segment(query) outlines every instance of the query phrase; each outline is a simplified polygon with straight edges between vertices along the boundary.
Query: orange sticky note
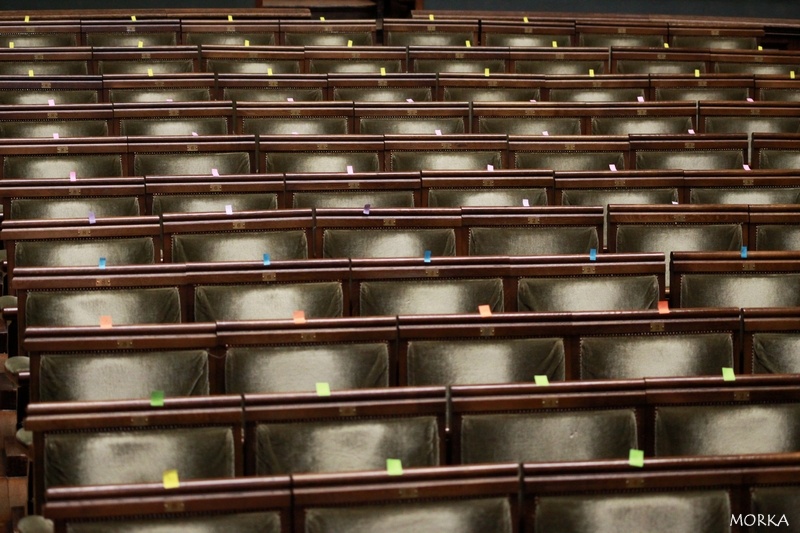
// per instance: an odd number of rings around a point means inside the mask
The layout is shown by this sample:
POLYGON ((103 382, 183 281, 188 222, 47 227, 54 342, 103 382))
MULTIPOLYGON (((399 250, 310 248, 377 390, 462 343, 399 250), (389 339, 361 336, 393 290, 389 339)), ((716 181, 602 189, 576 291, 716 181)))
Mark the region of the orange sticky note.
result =
POLYGON ((669 304, 667 300, 663 300, 658 302, 658 310, 659 314, 667 314, 670 312, 669 308, 669 304))
POLYGON ((298 310, 293 312, 293 320, 295 324, 305 324, 306 322, 305 314, 303 310, 298 310))
POLYGON ((103 315, 99 317, 100 325, 101 329, 107 329, 112 328, 112 317, 109 315, 103 315))
POLYGON ((479 312, 482 317, 487 317, 492 315, 491 308, 489 305, 479 305, 479 312))
POLYGON ((163 487, 166 489, 172 489, 179 488, 180 484, 178 473, 178 470, 170 470, 164 471, 163 476, 163 487))

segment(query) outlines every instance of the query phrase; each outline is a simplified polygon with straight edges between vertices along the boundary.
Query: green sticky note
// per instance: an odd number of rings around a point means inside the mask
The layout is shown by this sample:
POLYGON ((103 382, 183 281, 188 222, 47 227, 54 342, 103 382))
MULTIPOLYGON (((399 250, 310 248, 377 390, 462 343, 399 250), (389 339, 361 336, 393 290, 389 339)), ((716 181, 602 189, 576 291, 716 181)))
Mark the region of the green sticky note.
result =
POLYGON ((644 453, 642 450, 634 449, 630 449, 629 458, 629 462, 630 466, 641 468, 644 466, 644 453))
POLYGON ((724 367, 722 368, 722 372, 723 380, 726 381, 735 381, 735 376, 733 368, 728 367, 724 367))
POLYGON ((325 382, 316 383, 316 391, 318 396, 331 396, 331 391, 329 383, 325 382))
POLYGON ((399 476, 403 475, 402 461, 399 459, 386 459, 387 470, 387 474, 391 476, 399 476))
POLYGON ((160 390, 152 391, 150 400, 151 406, 156 407, 164 407, 164 402, 165 396, 164 391, 160 390))
POLYGON ((534 376, 535 384, 538 386, 547 386, 549 385, 549 381, 547 376, 545 375, 536 375, 534 376))

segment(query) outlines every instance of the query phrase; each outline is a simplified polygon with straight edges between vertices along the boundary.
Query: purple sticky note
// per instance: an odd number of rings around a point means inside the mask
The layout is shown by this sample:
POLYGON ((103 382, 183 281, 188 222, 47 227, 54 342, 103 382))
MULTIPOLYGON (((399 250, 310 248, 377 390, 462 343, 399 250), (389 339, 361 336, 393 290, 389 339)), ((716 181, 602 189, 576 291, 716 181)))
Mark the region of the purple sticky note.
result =
POLYGON ((53 138, 55 139, 59 139, 59 134, 57 133, 53 133, 53 138))
POLYGON ((76 176, 76 172, 74 171, 70 171, 69 173, 69 177, 70 181, 76 181, 77 177, 76 176))
POLYGON ((542 135, 545 136, 549 136, 549 131, 545 130, 543 132, 542 130, 542 135))
POLYGON ((637 99, 638 102, 644 102, 645 100, 643 96, 638 96, 637 99))
POLYGON ((90 211, 88 214, 89 225, 90 224, 95 224, 96 222, 96 217, 94 212, 90 211))
POLYGON ((744 164, 743 167, 744 170, 749 171, 751 170, 750 166, 748 164, 744 164))
POLYGON ((435 133, 437 136, 441 136, 442 135, 442 131, 440 129, 436 129, 435 132, 435 133))
POLYGON ((693 129, 689 129, 688 132, 689 134, 693 135, 695 134, 695 130, 693 129))
POLYGON ((609 164, 609 167, 610 171, 616 172, 617 170, 617 168, 615 164, 609 164))
POLYGON ((749 97, 747 98, 746 99, 747 102, 751 102, 751 103, 755 101, 751 98, 749 97))
POLYGON ((48 105, 51 106, 55 106, 55 102, 54 99, 48 99, 48 105))
POLYGON ((191 131, 192 136, 198 136, 198 133, 193 131, 192 133, 191 131))
POLYGON ((409 98, 405 100, 409 103, 414 103, 414 100, 410 98, 409 98))
POLYGON ((169 98, 171 99, 166 99, 166 102, 171 103, 173 102, 173 99, 169 98))
POLYGON ((369 215, 370 213, 370 204, 365 204, 364 208, 363 209, 363 214, 365 215, 369 215))
POLYGON ((217 177, 219 177, 219 172, 217 168, 212 168, 211 171, 212 176, 217 177))
POLYGON ((294 99, 292 97, 288 97, 287 100, 287 102, 294 102, 294 99))

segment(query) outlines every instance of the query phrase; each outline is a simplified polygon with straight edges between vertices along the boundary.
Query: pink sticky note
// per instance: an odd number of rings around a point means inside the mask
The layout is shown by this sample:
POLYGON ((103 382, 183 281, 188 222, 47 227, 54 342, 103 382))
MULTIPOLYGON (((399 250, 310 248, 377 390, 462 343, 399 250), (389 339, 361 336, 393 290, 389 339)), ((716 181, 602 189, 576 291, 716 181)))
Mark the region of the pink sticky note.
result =
POLYGON ((409 98, 405 100, 409 103, 414 103, 414 100, 410 98, 409 98))
POLYGON ((89 224, 95 224, 96 222, 96 217, 94 212, 90 211, 88 214, 88 218, 89 224))
POLYGON ((294 99, 290 97, 288 97, 287 100, 287 102, 294 102, 294 99))
POLYGON ((219 172, 217 168, 212 168, 211 171, 212 176, 219 177, 219 172))
POLYGON ((747 102, 751 102, 751 103, 755 101, 751 98, 749 97, 747 98, 746 99, 747 102))
POLYGON ((225 211, 227 215, 232 215, 233 213, 232 205, 228 204, 225 207, 225 211))
POLYGON ((435 133, 437 136, 441 136, 442 135, 442 131, 440 129, 436 129, 435 132, 435 133))
POLYGON ((54 99, 48 99, 48 105, 50 106, 54 106, 55 104, 55 103, 54 99))
POLYGON ((609 167, 610 171, 617 171, 617 168, 615 164, 609 164, 609 167))
POLYGON ((749 171, 751 170, 750 166, 746 164, 744 164, 743 167, 744 170, 749 171))
POLYGON ((547 136, 549 136, 549 131, 545 130, 543 132, 542 130, 542 135, 547 136))
POLYGON ((291 132, 292 135, 296 135, 300 134, 296 131, 291 132))
POLYGON ((353 166, 351 165, 347 165, 346 169, 348 174, 353 174, 354 172, 353 166))
POLYGON ((638 102, 644 102, 645 100, 643 96, 638 96, 637 99, 638 102))
POLYGON ((693 129, 689 129, 688 132, 689 134, 693 135, 695 134, 695 130, 693 129))
POLYGON ((57 133, 53 133, 53 138, 55 139, 59 139, 59 134, 57 133))
POLYGON ((198 136, 198 133, 193 131, 192 134, 192 136, 198 136))
POLYGON ((173 99, 169 98, 171 99, 166 99, 166 102, 171 103, 173 102, 173 99))
POLYGON ((488 165, 487 166, 487 171, 494 171, 494 166, 490 164, 488 165))
POLYGON ((70 181, 76 181, 77 177, 76 176, 76 172, 74 171, 70 171, 69 173, 69 177, 70 181))
POLYGON ((535 103, 538 101, 534 99, 531 99, 530 101, 531 103, 535 103))

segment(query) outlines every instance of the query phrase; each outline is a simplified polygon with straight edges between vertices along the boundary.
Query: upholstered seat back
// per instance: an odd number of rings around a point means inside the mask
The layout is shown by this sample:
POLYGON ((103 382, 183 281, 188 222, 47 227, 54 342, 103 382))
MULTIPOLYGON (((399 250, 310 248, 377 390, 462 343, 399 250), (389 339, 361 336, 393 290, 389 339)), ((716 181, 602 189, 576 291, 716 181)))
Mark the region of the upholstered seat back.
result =
POLYGON ((435 134, 437 130, 442 134, 465 134, 464 120, 459 117, 455 118, 435 117, 426 118, 420 117, 392 118, 365 117, 360 119, 360 133, 377 135, 392 134, 423 135, 435 134))
POLYGON ((351 41, 353 46, 370 46, 374 45, 372 34, 368 32, 300 32, 284 31, 284 44, 287 46, 348 46, 348 42, 351 41))
POLYGON ((73 171, 77 178, 96 177, 111 177, 123 175, 121 156, 112 154, 106 155, 80 155, 40 156, 7 156, 4 160, 3 175, 5 179, 46 179, 69 178, 73 171))
POLYGON ((124 119, 120 121, 121 135, 126 136, 190 136, 194 134, 201 135, 226 135, 228 131, 228 125, 226 119, 221 117, 202 118, 198 117, 184 120, 159 118, 155 119, 124 119))
POLYGON ((627 458, 631 448, 637 448, 636 416, 633 410, 613 410, 537 412, 506 414, 471 414, 463 416, 461 430, 461 463, 468 463, 573 461, 621 458, 627 458))
POLYGON ((501 33, 492 31, 485 34, 485 45, 497 47, 551 47, 554 41, 558 47, 568 47, 571 43, 570 35, 543 34, 527 33, 501 33))
POLYGON ((308 101, 323 101, 322 88, 297 88, 293 87, 279 88, 249 88, 227 87, 223 91, 223 99, 234 101, 269 101, 286 102, 288 98, 292 98, 295 102, 308 101))
POLYGON ((515 168, 522 169, 547 169, 561 171, 608 171, 611 164, 618 170, 625 170, 625 154, 618 152, 521 152, 516 154, 515 168))
POLYGON ((170 351, 157 351, 114 353, 64 353, 42 354, 39 378, 39 401, 83 401, 149 398, 153 390, 162 390, 166 397, 204 395, 209 394, 208 362, 209 353, 205 350, 174 350, 170 351))
POLYGON ((653 35, 641 35, 622 33, 605 34, 597 33, 579 33, 579 40, 580 46, 591 47, 600 47, 604 48, 611 47, 663 47, 664 43, 664 36, 655 34, 653 35))
POLYGON ((394 88, 390 87, 383 88, 365 87, 335 87, 333 91, 333 100, 338 101, 369 102, 404 102, 410 99, 416 102, 429 102, 433 100, 432 90, 428 87, 398 87, 394 88))
POLYGON ((183 44, 195 46, 241 46, 247 41, 250 46, 273 46, 277 44, 275 33, 259 32, 237 32, 228 33, 204 32, 183 32, 183 44))
POLYGON ((330 74, 334 73, 349 74, 375 74, 383 72, 388 73, 400 73, 404 72, 403 66, 400 60, 390 59, 362 60, 332 59, 311 59, 309 62, 309 73, 316 74, 330 74))
POLYGON ((756 37, 738 36, 685 35, 671 35, 672 46, 678 48, 701 48, 720 49, 743 50, 753 50, 757 48, 758 44, 756 37))
POLYGON ((792 71, 798 71, 798 65, 788 64, 778 64, 756 63, 748 61, 747 62, 735 63, 718 62, 715 64, 716 72, 722 74, 738 74, 764 76, 765 75, 772 75, 776 76, 783 75, 787 75, 792 71))
POLYGON ((365 316, 415 314, 453 314, 476 313, 480 305, 489 305, 493 313, 503 312, 503 285, 501 279, 471 280, 368 281, 360 284, 360 315, 365 316))
POLYGON ((198 427, 192 428, 128 430, 124 431, 100 431, 84 433, 54 433, 45 435, 44 458, 44 477, 46 487, 98 485, 129 483, 161 483, 165 471, 174 469, 178 471, 181 480, 215 478, 231 478, 235 475, 234 438, 232 427, 198 427))
POLYGON ((120 74, 131 75, 149 75, 151 70, 155 75, 162 74, 168 74, 191 73, 194 69, 192 60, 186 59, 177 59, 150 61, 138 60, 131 61, 126 60, 115 59, 111 60, 97 60, 98 73, 104 75, 120 74))
POLYGON ((11 212, 5 214, 8 218, 17 220, 26 219, 53 219, 86 218, 89 212, 93 212, 97 218, 110 217, 137 216, 141 214, 139 203, 135 197, 113 197, 105 198, 99 197, 97 198, 56 199, 24 198, 11 200, 11 212))
POLYGON ((293 194, 293 207, 298 208, 350 208, 363 207, 368 204, 375 208, 392 208, 415 207, 413 191, 393 191, 379 190, 377 191, 362 191, 308 192, 300 191, 293 194))
POLYGON ((323 256, 327 258, 371 258, 394 257, 423 257, 426 251, 430 251, 432 256, 456 256, 455 247, 456 243, 455 232, 451 227, 440 229, 407 229, 385 230, 359 229, 326 229, 323 233, 323 256))
POLYGON ((484 228, 476 227, 470 228, 469 235, 469 255, 547 255, 588 254, 592 248, 597 250, 599 242, 596 227, 550 227, 542 226, 538 227, 523 228, 489 227, 484 228))
POLYGON ((290 135, 295 134, 318 135, 336 135, 349 133, 348 128, 348 117, 318 117, 296 118, 248 118, 243 121, 243 133, 250 135, 290 135))
POLYGON ((715 170, 742 169, 744 162, 742 150, 714 150, 710 151, 698 150, 691 151, 676 151, 672 152, 660 151, 640 151, 636 153, 636 168, 640 170, 661 170, 672 169, 695 170, 715 170))
POLYGON ((417 32, 386 30, 384 36, 385 45, 392 46, 458 46, 463 47, 467 41, 475 40, 471 32, 453 32, 449 31, 445 32, 417 32))
POLYGON ((455 340, 450 339, 438 341, 429 340, 421 341, 411 340, 408 345, 407 363, 408 385, 415 386, 530 382, 535 375, 546 375, 551 380, 564 380, 565 342, 560 338, 532 338, 527 339, 455 340))
POLYGON ((399 172, 408 171, 435 170, 486 170, 488 165, 492 165, 496 170, 503 169, 502 153, 491 151, 398 151, 391 153, 391 170, 399 172))
POLYGON ((295 311, 303 310, 306 318, 317 318, 340 317, 343 313, 343 295, 341 283, 336 282, 319 282, 315 283, 281 284, 270 285, 198 286, 195 290, 195 320, 203 322, 238 320, 291 319, 295 311))
POLYGON ((659 456, 709 455, 727 455, 800 452, 800 404, 752 404, 752 405, 680 406, 659 407, 656 411, 655 428, 655 453, 659 456))
POLYGON ((797 133, 800 129, 800 119, 791 117, 706 117, 706 133, 713 134, 720 134, 751 133, 755 132, 764 133, 797 133))
POLYGON ((712 101, 716 100, 721 101, 739 101, 744 100, 749 97, 748 87, 681 87, 677 88, 667 87, 656 87, 656 101, 690 101, 694 102, 707 100, 712 101))
POLYGON ((177 102, 207 101, 211 100, 210 89, 205 87, 193 88, 160 88, 149 87, 140 89, 109 89, 109 100, 114 103, 149 103, 166 102, 170 100, 177 102))
POLYGON ((744 205, 765 204, 795 204, 800 203, 800 188, 741 188, 708 188, 692 187, 689 191, 690 204, 740 204, 744 205))
POLYGON ((544 496, 536 499, 535 514, 536 518, 535 533, 546 533, 554 531, 561 533, 615 533, 623 531, 657 533, 730 533, 732 506, 728 492, 717 490, 700 491, 663 492, 590 495, 544 496))
POLYGON ((269 254, 271 260, 308 259, 308 244, 304 230, 287 230, 285 231, 266 231, 242 233, 221 233, 177 234, 172 236, 172 261, 181 263, 186 262, 246 261, 262 261, 264 254, 269 254))
POLYGON ((756 235, 756 248, 760 251, 783 251, 800 250, 800 226, 796 225, 765 225, 757 226, 756 235))
POLYGON ((152 237, 139 237, 137 238, 99 239, 28 241, 17 241, 15 248, 15 266, 20 267, 53 266, 97 266, 100 258, 105 258, 107 266, 143 264, 152 264, 156 262, 155 247, 152 237))
POLYGON ((493 87, 488 88, 484 87, 458 87, 446 86, 443 91, 444 101, 471 102, 513 102, 518 101, 527 102, 531 100, 539 100, 541 97, 539 87, 521 88, 493 87))
POLYGON ((482 74, 488 69, 490 73, 506 73, 506 67, 505 61, 501 59, 481 59, 477 60, 465 59, 418 59, 414 61, 414 72, 425 73, 467 73, 482 74))
POLYGON ((332 508, 308 509, 305 514, 306 533, 321 533, 333 531, 346 531, 350 533, 368 533, 381 530, 401 533, 435 533, 448 532, 471 533, 511 533, 513 529, 510 506, 507 498, 482 498, 447 501, 406 502, 380 505, 332 508))
MULTIPOLYGON (((750 494, 751 508, 750 512, 757 515, 773 516, 773 524, 779 522, 785 514, 786 518, 782 525, 787 523, 791 526, 800 523, 800 487, 794 485, 753 487, 750 494)), ((756 533, 767 533, 776 529, 774 525, 757 524, 753 529, 756 533)))
POLYGON ((52 47, 68 47, 77 46, 77 35, 70 33, 38 33, 33 32, 22 34, 6 34, 0 35, 0 48, 29 48, 52 47))
POLYGON ((0 137, 5 138, 53 138, 54 134, 58 134, 60 138, 77 137, 103 137, 108 135, 107 121, 102 120, 76 120, 72 121, 24 122, 0 122, 0 137))
POLYGON ((237 194, 160 195, 153 195, 152 211, 154 215, 160 215, 166 213, 217 212, 225 212, 229 204, 233 212, 270 210, 277 209, 277 196, 272 193, 246 193, 237 194))
POLYGON ((105 522, 70 523, 68 527, 69 533, 103 533, 109 531, 114 531, 118 533, 162 533, 179 530, 183 533, 215 533, 223 531, 235 531, 239 533, 282 533, 280 515, 276 512, 255 512, 251 513, 243 513, 185 517, 179 516, 173 518, 132 520, 105 522))
POLYGON ((380 170, 380 164, 377 153, 363 152, 319 152, 273 153, 266 153, 267 163, 267 173, 317 173, 346 172, 350 166, 354 172, 376 172, 380 170))
POLYGON ((258 74, 267 75, 271 69, 274 74, 296 74, 300 73, 302 69, 299 61, 291 60, 272 59, 268 60, 213 59, 209 59, 206 64, 206 71, 221 74, 258 74))
POLYGON ((587 75, 592 69, 596 75, 605 74, 606 67, 602 61, 588 60, 523 60, 515 62, 516 73, 521 74, 560 75, 587 75))
POLYGON ((289 346, 235 347, 228 349, 226 360, 226 393, 266 393, 314 391, 316 383, 325 382, 334 390, 387 387, 389 383, 389 347, 383 343, 349 343, 343 344, 289 346))
POLYGON ((93 90, 2 90, 0 93, 0 105, 42 105, 47 104, 49 100, 53 100, 55 105, 68 104, 86 104, 97 103, 99 99, 97 91, 93 90))
POLYGON ((581 129, 580 118, 545 117, 539 118, 515 118, 479 117, 479 133, 490 134, 525 135, 542 135, 545 131, 550 135, 581 135, 581 129))
POLYGON ((549 91, 549 101, 572 102, 636 102, 638 97, 645 97, 645 93, 644 89, 634 88, 617 88, 610 87, 606 88, 554 88, 549 91))
POLYGON ((637 74, 641 75, 654 74, 689 74, 694 73, 697 69, 701 73, 705 73, 705 62, 701 61, 679 61, 659 60, 655 61, 641 60, 630 60, 626 59, 617 61, 617 74, 637 74))
POLYGON ((786 273, 782 274, 681 274, 681 307, 796 307, 800 306, 800 293, 796 289, 800 283, 800 274, 786 273))
POLYGON ((718 375, 722 367, 734 367, 734 344, 730 334, 723 333, 691 334, 647 336, 585 336, 580 339, 580 379, 635 379, 649 377, 663 377, 703 375, 718 375))
POLYGON ((588 278, 538 278, 520 279, 517 299, 519 311, 542 312, 557 312, 631 310, 656 309, 659 298, 659 285, 656 276, 599 276, 588 278))
POLYGON ((767 169, 796 169, 800 168, 800 151, 784 150, 770 150, 760 150, 759 162, 760 168, 767 169))
POLYGON ((177 44, 176 34, 172 32, 157 33, 153 32, 142 33, 136 32, 129 33, 117 32, 100 33, 96 32, 87 32, 86 37, 87 45, 94 47, 108 47, 173 46, 177 44))
POLYGON ((752 354, 745 354, 745 358, 752 357, 753 373, 772 373, 777 374, 781 373, 792 374, 800 373, 800 360, 796 355, 800 346, 800 336, 795 333, 754 333, 752 354))
POLYGON ((29 76, 29 71, 33 71, 34 76, 44 76, 71 75, 84 76, 88 75, 88 66, 86 61, 66 61, 0 61, 0 75, 7 76, 29 76))
POLYGON ((225 153, 165 153, 153 154, 137 153, 134 157, 134 175, 159 175, 163 176, 178 175, 212 175, 212 169, 216 169, 220 175, 231 174, 247 174, 251 172, 249 155, 245 152, 229 152, 225 153))
POLYGON ((592 117, 591 122, 592 135, 621 135, 644 134, 681 134, 686 133, 694 127, 691 117, 649 117, 645 118, 621 117, 592 117))
POLYGON ((428 207, 499 206, 517 206, 524 205, 523 200, 528 200, 528 204, 532 206, 548 204, 547 192, 544 188, 538 189, 523 188, 517 189, 509 189, 497 187, 483 189, 443 189, 433 188, 429 190, 428 207))
POLYGON ((26 326, 99 326, 101 316, 110 316, 113 325, 135 324, 178 323, 182 320, 178 288, 135 288, 107 290, 55 291, 28 292, 25 310, 26 326))
POLYGON ((308 472, 335 472, 359 470, 386 470, 386 458, 400 459, 404 468, 431 466, 438 466, 440 462, 438 425, 435 417, 426 416, 406 418, 326 421, 289 423, 261 423, 256 426, 256 470, 258 475, 278 475, 308 472))

